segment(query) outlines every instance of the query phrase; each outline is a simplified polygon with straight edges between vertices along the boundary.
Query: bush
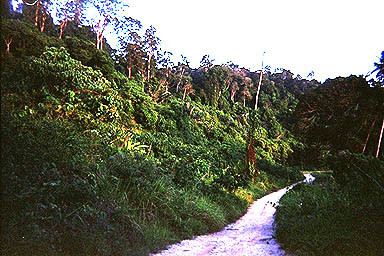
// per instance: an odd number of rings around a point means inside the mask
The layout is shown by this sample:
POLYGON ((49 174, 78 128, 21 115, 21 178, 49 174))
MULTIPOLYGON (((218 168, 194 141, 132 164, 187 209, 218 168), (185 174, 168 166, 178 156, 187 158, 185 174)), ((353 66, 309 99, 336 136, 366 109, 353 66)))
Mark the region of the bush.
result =
POLYGON ((270 161, 264 160, 259 160, 258 163, 258 169, 278 179, 288 180, 288 182, 296 182, 304 179, 304 177, 302 173, 296 168, 292 167, 288 167, 281 165, 277 163, 271 163, 270 161))
POLYGON ((373 157, 360 154, 354 154, 347 152, 343 152, 338 156, 333 156, 329 157, 328 162, 329 167, 333 170, 333 175, 337 183, 343 186, 347 186, 354 190, 356 190, 360 193, 368 194, 373 193, 379 195, 384 195, 384 161, 373 157))
POLYGON ((290 191, 280 200, 276 215, 276 235, 277 239, 288 253, 295 255, 372 255, 381 255, 384 250, 383 237, 384 223, 383 200, 379 197, 367 199, 365 196, 356 197, 356 194, 348 189, 341 188, 331 180, 327 180, 327 183, 321 183, 315 180, 315 185, 300 184, 290 191))

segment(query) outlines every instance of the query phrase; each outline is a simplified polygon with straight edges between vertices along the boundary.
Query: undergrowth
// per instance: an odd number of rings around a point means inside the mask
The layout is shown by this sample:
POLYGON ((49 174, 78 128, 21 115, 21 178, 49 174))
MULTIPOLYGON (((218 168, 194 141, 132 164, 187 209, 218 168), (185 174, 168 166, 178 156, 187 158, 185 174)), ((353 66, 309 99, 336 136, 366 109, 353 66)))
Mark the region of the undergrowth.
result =
POLYGON ((175 175, 138 147, 131 150, 115 150, 94 137, 86 136, 72 123, 55 121, 44 118, 36 120, 32 117, 16 118, 5 112, 2 116, 2 181, 4 185, 2 192, 2 228, 1 245, 2 255, 146 255, 150 252, 158 250, 171 243, 200 234, 218 231, 244 214, 250 203, 268 192, 288 184, 295 178, 287 179, 284 172, 292 172, 293 169, 275 165, 277 170, 271 175, 273 164, 261 164, 258 170, 260 175, 245 182, 243 186, 223 186, 223 176, 215 177, 221 181, 184 178, 187 184, 182 186, 176 182, 175 175))
POLYGON ((107 75, 98 69, 86 66, 65 48, 47 47, 41 55, 25 56, 7 56, 2 59, 5 63, 1 78, 1 179, 2 183, 1 220, 2 233, 0 242, 3 255, 144 255, 174 242, 200 234, 217 231, 244 214, 252 200, 302 178, 298 169, 284 166, 290 161, 293 150, 301 147, 300 141, 276 120, 272 125, 268 121, 277 113, 256 111, 230 101, 228 97, 217 98, 222 108, 204 104, 198 95, 183 97, 181 93, 164 94, 164 98, 158 98, 152 90, 163 85, 155 78, 145 82, 140 77, 131 80, 112 68, 107 75))
POLYGON ((276 215, 276 235, 278 240, 286 251, 294 255, 383 255, 384 249, 384 208, 383 201, 381 196, 359 193, 347 186, 343 186, 336 183, 330 173, 318 175, 317 179, 313 185, 304 184, 300 184, 288 192, 281 200, 276 215))

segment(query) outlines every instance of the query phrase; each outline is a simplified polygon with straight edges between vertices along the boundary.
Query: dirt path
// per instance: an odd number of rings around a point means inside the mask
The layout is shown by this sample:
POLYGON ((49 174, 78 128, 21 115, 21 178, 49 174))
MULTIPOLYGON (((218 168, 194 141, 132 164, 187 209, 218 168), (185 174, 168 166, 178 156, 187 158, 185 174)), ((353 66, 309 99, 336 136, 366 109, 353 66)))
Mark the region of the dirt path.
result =
MULTIPOLYGON (((185 240, 177 244, 169 246, 168 249, 156 254, 150 254, 158 256, 181 256, 228 255, 233 256, 242 255, 246 256, 255 255, 286 255, 286 253, 282 250, 273 237, 273 226, 275 207, 282 196, 295 185, 292 185, 263 197, 252 204, 245 215, 235 223, 229 225, 219 232, 208 235, 199 236, 191 240, 185 240)), ((309 174, 306 174, 305 182, 311 183, 315 178, 309 174)))

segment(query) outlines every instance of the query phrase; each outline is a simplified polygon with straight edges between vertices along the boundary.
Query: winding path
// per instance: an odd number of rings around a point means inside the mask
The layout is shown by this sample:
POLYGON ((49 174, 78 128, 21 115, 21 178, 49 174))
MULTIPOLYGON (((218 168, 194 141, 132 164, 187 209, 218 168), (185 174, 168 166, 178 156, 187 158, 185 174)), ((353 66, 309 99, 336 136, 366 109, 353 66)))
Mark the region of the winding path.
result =
MULTIPOLYGON (((252 203, 247 212, 243 217, 236 222, 227 226, 221 231, 213 234, 198 236, 191 240, 185 240, 177 244, 169 246, 167 250, 162 251, 157 254, 150 254, 153 256, 181 256, 226 255, 236 256, 239 255, 247 256, 254 255, 262 256, 269 255, 287 255, 280 247, 273 237, 274 232, 273 227, 275 208, 278 202, 283 195, 296 184, 279 190, 263 197, 252 203)), ((303 181, 310 183, 315 179, 311 174, 305 174, 306 179, 303 181)))

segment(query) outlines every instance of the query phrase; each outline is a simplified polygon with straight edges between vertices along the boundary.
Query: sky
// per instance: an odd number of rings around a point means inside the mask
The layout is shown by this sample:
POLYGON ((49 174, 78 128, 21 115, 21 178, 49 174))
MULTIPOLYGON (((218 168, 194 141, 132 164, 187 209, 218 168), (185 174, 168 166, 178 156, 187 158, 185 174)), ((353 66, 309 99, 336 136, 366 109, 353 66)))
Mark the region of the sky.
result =
POLYGON ((383 16, 384 0, 263 0, 238 0, 234 1, 222 0, 130 0, 126 1, 129 6, 127 15, 140 20, 145 28, 153 25, 157 30, 158 37, 162 40, 161 48, 173 53, 176 63, 180 58, 181 54, 187 57, 193 67, 198 67, 203 56, 209 54, 211 58, 215 59, 214 64, 221 64, 231 61, 241 67, 257 70, 261 68, 263 52, 265 52, 264 64, 276 68, 284 68, 305 78, 312 70, 319 81, 340 76, 359 75, 365 75, 374 69, 373 63, 379 61, 379 57, 384 48, 383 16))
MULTIPOLYGON (((223 64, 229 61, 253 71, 261 69, 263 59, 264 66, 269 65, 272 71, 276 68, 284 68, 295 74, 300 74, 304 79, 313 70, 315 79, 322 81, 340 76, 359 75, 366 75, 374 69, 374 62, 379 62, 379 57, 384 48, 383 16, 384 0, 234 0, 123 0, 129 7, 124 15, 140 20, 143 25, 143 33, 151 24, 157 29, 157 35, 161 40, 161 48, 173 53, 173 62, 181 61, 181 55, 187 57, 191 67, 197 68, 203 56, 207 54, 214 60, 214 64, 223 64)), ((116 44, 113 35, 108 35, 107 40, 112 46, 116 44)))

